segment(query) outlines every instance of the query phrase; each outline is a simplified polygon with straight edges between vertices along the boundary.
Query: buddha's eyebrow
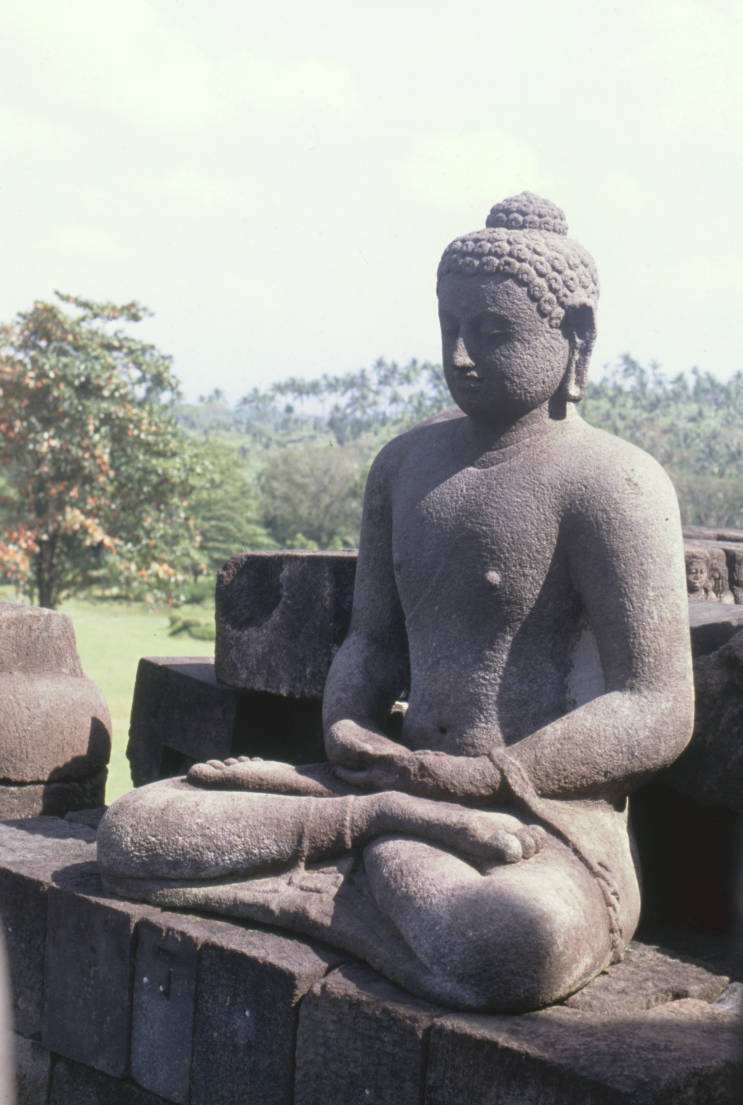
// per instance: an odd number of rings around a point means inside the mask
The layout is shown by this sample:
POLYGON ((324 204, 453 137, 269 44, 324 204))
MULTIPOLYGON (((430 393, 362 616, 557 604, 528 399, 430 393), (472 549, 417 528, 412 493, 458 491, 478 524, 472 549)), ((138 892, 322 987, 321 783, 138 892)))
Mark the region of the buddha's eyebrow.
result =
POLYGON ((512 320, 496 311, 487 308, 473 318, 473 322, 478 324, 486 321, 490 323, 496 323, 504 328, 510 328, 512 320))

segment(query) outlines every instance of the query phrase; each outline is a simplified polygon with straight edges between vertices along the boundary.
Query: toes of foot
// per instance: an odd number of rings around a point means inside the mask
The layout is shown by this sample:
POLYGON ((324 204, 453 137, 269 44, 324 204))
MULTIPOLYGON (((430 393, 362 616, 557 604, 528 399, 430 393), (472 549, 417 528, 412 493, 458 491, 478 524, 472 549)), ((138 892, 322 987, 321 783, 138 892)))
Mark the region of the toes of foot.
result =
POLYGON ((206 764, 200 766, 207 766, 214 769, 218 770, 222 770, 225 766, 224 762, 216 759, 213 759, 206 761, 206 764))
POLYGON ((518 834, 521 844, 524 858, 529 858, 539 852, 542 848, 547 838, 547 834, 541 826, 533 825, 524 827, 518 834))
POLYGON ((237 763, 239 761, 235 758, 233 757, 229 757, 224 760, 225 765, 231 766, 237 763))
POLYGON ((215 777, 215 773, 207 763, 200 763, 191 766, 186 773, 187 780, 192 783, 202 784, 211 780, 215 777))
POLYGON ((522 843, 519 837, 512 833, 504 830, 499 830, 495 835, 495 842, 504 863, 514 863, 520 861, 524 856, 524 852, 522 847, 522 843))

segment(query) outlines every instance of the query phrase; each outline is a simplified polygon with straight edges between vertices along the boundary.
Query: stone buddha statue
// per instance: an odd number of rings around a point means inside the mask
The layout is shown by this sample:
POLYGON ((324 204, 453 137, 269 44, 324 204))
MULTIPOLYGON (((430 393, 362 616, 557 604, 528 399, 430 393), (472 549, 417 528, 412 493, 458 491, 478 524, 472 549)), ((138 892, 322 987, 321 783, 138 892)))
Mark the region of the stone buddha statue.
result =
POLYGON ((303 767, 245 758, 195 765, 184 778, 152 783, 117 800, 100 825, 98 853, 104 883, 121 896, 270 923, 347 949, 411 992, 456 1008, 498 1011, 531 1010, 563 998, 620 957, 636 926, 641 899, 627 826, 627 794, 679 754, 691 735, 693 703, 684 560, 676 500, 666 473, 644 452, 585 423, 577 413, 594 340, 598 281, 593 259, 567 236, 564 214, 550 202, 526 192, 493 206, 484 230, 460 236, 445 249, 437 274, 445 378, 458 409, 398 437, 383 448, 369 472, 351 625, 329 673, 323 702, 327 763, 303 767), (390 737, 390 709, 409 688, 400 739, 390 737))

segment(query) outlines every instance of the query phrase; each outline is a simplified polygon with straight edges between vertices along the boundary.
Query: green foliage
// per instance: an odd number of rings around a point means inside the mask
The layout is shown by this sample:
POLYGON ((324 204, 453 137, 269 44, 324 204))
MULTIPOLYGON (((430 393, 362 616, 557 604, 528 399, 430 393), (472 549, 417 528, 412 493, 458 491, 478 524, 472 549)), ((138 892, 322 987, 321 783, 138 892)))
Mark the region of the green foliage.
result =
POLYGON ((208 623, 195 618, 172 615, 169 619, 169 626, 168 635, 173 637, 185 634, 194 639, 205 641, 215 640, 216 634, 216 628, 213 622, 208 623))
POLYGON ((260 481, 264 523, 274 539, 281 547, 335 549, 358 545, 361 508, 366 471, 354 449, 307 444, 291 447, 272 453, 261 474, 260 481))
POLYGON ((743 373, 738 373, 725 383, 695 368, 688 374, 668 379, 655 364, 647 368, 626 355, 596 382, 589 384, 581 412, 589 421, 638 445, 653 455, 668 471, 676 487, 684 523, 714 526, 743 527, 743 373))
POLYGON ((55 304, 39 302, 0 329, 0 458, 4 474, 0 520, 0 571, 41 605, 55 607, 63 597, 93 583, 138 597, 171 596, 196 569, 196 531, 187 506, 193 485, 192 456, 172 415, 170 401, 178 390, 168 357, 111 324, 139 322, 147 312, 135 302, 119 306, 58 294, 58 299, 76 309, 72 316, 55 304))
POLYGON ((198 463, 196 469, 198 487, 191 499, 191 511, 200 535, 200 550, 203 569, 212 581, 214 574, 230 556, 246 551, 253 551, 276 547, 276 543, 262 523, 257 481, 238 454, 217 439, 208 439, 197 448, 198 463))
MULTIPOLYGON (((363 481, 372 457, 386 440, 452 405, 439 366, 412 361, 404 367, 380 360, 370 369, 308 381, 296 377, 250 393, 231 411, 222 394, 215 392, 201 403, 199 416, 187 415, 206 437, 245 443, 236 449, 260 469, 255 501, 265 530, 276 544, 292 547, 341 547, 357 541, 363 481)), ((666 467, 677 487, 684 523, 743 527, 743 373, 724 383, 698 370, 669 379, 655 365, 644 367, 627 355, 590 385, 580 411, 589 421, 646 449, 666 467)))
POLYGON ((370 368, 309 381, 294 377, 263 390, 254 389, 231 409, 218 388, 196 405, 180 405, 175 409, 182 426, 211 446, 218 440, 227 448, 229 472, 215 486, 215 493, 224 495, 225 505, 206 495, 197 499, 194 515, 214 553, 205 557, 210 567, 217 567, 225 557, 248 547, 339 548, 357 545, 364 482, 372 458, 385 441, 452 405, 439 366, 413 361, 403 366, 380 359, 370 368), (226 490, 235 487, 239 480, 240 492, 226 490))
POLYGON ((294 377, 273 385, 265 391, 254 389, 240 401, 236 413, 236 423, 258 443, 266 447, 278 444, 281 438, 290 438, 293 445, 325 434, 341 446, 369 437, 384 441, 452 405, 444 381, 440 366, 414 360, 403 366, 379 358, 373 366, 338 376, 324 375, 315 381, 294 377))

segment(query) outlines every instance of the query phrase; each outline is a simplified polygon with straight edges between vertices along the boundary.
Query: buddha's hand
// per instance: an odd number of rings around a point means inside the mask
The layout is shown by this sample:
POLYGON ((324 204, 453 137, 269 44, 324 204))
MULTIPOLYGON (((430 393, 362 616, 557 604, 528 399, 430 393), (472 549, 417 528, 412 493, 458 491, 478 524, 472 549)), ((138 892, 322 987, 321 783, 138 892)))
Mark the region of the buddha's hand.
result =
POLYGON ((375 763, 387 759, 390 763, 409 751, 401 745, 391 740, 370 725, 363 725, 349 719, 345 719, 332 724, 325 734, 325 747, 328 758, 336 769, 363 770, 375 763))
POLYGON ((334 765, 335 774, 346 782, 364 789, 379 790, 399 790, 424 797, 475 804, 490 800, 497 795, 501 784, 501 773, 487 756, 468 757, 427 750, 413 752, 401 745, 388 741, 389 747, 370 748, 366 754, 359 751, 354 767, 337 761, 334 765))

